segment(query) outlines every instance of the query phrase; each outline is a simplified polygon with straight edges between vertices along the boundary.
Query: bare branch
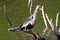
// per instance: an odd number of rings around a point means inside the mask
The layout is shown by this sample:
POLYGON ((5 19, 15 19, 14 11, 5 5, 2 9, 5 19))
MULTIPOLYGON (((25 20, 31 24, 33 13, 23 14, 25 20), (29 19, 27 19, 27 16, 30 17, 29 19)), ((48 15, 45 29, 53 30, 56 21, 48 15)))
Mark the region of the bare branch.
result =
POLYGON ((44 6, 41 6, 43 7, 39 9, 43 12, 42 13, 43 19, 46 27, 43 32, 45 33, 48 28, 47 26, 47 22, 44 14, 44 6))
POLYGON ((45 14, 46 16, 46 18, 52 29, 53 30, 54 30, 54 26, 51 18, 50 21, 47 15, 48 14, 45 14))
POLYGON ((50 32, 53 30, 49 30, 46 34, 46 36, 50 36, 50 32))
POLYGON ((56 29, 58 25, 58 19, 59 13, 57 13, 56 18, 56 29))
POLYGON ((32 3, 33 5, 32 0, 29 0, 28 2, 28 6, 30 10, 30 16, 32 13, 31 14, 32 7, 32 3))

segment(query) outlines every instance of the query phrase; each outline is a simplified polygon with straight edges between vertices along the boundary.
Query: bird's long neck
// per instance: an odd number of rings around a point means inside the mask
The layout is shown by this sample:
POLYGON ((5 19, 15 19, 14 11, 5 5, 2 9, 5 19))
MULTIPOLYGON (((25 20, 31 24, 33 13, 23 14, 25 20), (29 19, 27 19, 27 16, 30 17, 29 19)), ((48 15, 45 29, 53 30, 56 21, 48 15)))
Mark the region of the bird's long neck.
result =
POLYGON ((34 17, 32 18, 36 19, 36 16, 38 12, 38 10, 40 6, 38 5, 37 5, 33 13, 33 15, 34 17))
POLYGON ((37 14, 38 10, 40 6, 41 5, 37 5, 35 9, 33 14, 37 14))

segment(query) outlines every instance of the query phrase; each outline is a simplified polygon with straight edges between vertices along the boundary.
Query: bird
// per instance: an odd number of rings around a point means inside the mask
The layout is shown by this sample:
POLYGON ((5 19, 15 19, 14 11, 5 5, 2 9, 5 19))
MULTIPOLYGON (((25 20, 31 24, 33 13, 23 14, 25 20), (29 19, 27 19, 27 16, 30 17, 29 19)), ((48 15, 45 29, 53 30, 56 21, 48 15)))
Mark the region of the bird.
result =
POLYGON ((6 18, 8 21, 10 25, 11 26, 12 26, 14 27, 12 27, 7 30, 11 32, 20 30, 21 31, 32 31, 30 30, 34 27, 36 20, 37 13, 40 6, 41 5, 37 5, 35 9, 33 14, 28 17, 27 21, 22 24, 19 26, 15 27, 13 26, 12 22, 11 22, 5 12, 6 18))

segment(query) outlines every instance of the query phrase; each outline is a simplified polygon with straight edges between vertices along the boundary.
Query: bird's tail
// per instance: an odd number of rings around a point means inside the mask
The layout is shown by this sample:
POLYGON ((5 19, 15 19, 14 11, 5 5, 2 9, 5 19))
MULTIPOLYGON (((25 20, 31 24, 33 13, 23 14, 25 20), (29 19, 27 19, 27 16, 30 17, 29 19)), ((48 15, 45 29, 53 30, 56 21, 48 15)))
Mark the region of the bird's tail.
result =
POLYGON ((10 32, 19 31, 20 27, 12 27, 7 30, 10 32))

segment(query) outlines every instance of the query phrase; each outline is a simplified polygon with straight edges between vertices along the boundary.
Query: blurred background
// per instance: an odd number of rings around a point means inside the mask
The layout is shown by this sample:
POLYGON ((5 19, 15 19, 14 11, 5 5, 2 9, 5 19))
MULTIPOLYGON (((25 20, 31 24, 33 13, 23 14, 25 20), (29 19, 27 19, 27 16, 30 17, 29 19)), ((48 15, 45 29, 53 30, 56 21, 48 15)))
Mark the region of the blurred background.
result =
MULTIPOLYGON (((16 32, 8 32, 8 30, 7 29, 11 27, 8 25, 8 21, 6 19, 4 15, 4 10, 3 5, 6 5, 6 13, 15 26, 18 26, 25 22, 26 20, 30 15, 30 14, 28 6, 28 0, 0 0, 0 40, 22 40, 22 37, 16 32)), ((59 12, 60 13, 60 0, 33 0, 33 2, 32 13, 33 13, 36 6, 36 5, 40 4, 38 5, 43 5, 44 6, 44 10, 46 14, 47 13, 50 19, 51 18, 52 18, 54 23, 55 24, 57 12, 59 12)), ((43 28, 44 30, 45 26, 42 15, 41 11, 39 11, 37 17, 36 21, 37 19, 35 26, 32 30, 34 32, 39 32, 39 34, 42 34, 43 28)), ((52 31, 49 36, 44 35, 44 36, 46 39, 47 40, 56 40, 56 37, 52 31)), ((22 34, 24 37, 25 38, 28 40, 30 40, 30 37, 32 37, 28 34, 24 32, 22 32, 22 34)), ((59 21, 58 26, 59 28, 60 26, 60 18, 59 19, 58 23, 59 21)), ((48 23, 48 27, 51 29, 49 25, 48 23)), ((60 16, 59 14, 59 18, 60 16)))

